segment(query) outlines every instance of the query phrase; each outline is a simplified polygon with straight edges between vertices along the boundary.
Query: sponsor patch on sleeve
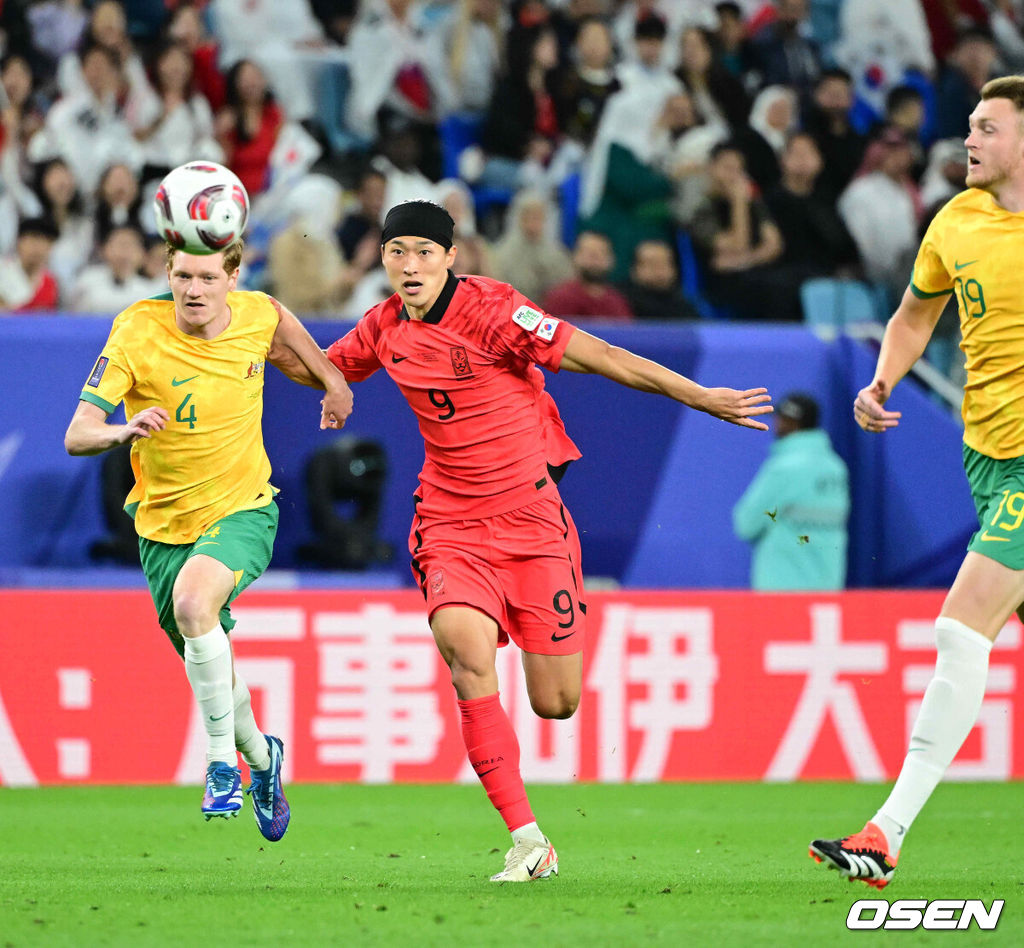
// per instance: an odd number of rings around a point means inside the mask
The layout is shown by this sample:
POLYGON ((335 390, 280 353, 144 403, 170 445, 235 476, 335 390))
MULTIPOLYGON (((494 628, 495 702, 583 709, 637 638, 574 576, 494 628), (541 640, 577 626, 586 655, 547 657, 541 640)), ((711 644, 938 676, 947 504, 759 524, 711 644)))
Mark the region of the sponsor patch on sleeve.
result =
POLYGON ((552 340, 560 320, 553 317, 546 317, 539 326, 536 331, 536 336, 549 342, 552 340))
POLYGON ((513 313, 512 320, 523 328, 528 331, 534 331, 543 318, 542 313, 528 306, 522 306, 513 313))
POLYGON ((98 387, 107 366, 109 359, 105 356, 100 356, 97 360, 86 384, 92 387, 98 387))

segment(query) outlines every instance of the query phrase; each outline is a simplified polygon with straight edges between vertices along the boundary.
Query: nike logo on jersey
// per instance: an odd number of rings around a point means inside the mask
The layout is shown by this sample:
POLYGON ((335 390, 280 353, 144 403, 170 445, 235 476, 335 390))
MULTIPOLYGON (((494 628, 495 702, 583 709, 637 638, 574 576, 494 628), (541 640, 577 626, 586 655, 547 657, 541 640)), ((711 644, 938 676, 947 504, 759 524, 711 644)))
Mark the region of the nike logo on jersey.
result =
POLYGON ((172 378, 172 386, 176 387, 198 378, 198 374, 189 378, 182 380, 177 380, 176 377, 172 378))
POLYGON ((1006 537, 990 536, 987 530, 982 533, 981 538, 984 541, 990 541, 1009 542, 1010 538, 1006 537))
POLYGON ((575 634, 575 631, 562 635, 558 635, 553 633, 551 636, 551 642, 559 642, 568 638, 575 634))
POLYGON ((392 357, 392 363, 398 363, 404 361, 409 357, 407 356, 400 356, 393 354, 392 357))
POLYGON ((960 270, 969 266, 977 262, 977 258, 963 263, 957 261, 954 265, 956 271, 960 271, 960 270))

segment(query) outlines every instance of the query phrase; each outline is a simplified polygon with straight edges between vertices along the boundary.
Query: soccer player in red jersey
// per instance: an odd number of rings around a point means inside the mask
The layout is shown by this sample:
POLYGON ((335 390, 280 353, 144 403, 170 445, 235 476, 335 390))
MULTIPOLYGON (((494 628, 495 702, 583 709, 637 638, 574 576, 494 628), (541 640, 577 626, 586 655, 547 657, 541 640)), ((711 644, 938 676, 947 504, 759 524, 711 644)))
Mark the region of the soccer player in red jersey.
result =
POLYGON ((513 639, 520 648, 532 710, 542 718, 568 718, 575 712, 581 693, 586 604, 581 574, 579 537, 555 485, 566 465, 581 455, 567 434, 537 366, 599 374, 627 386, 664 395, 738 426, 768 430, 757 417, 773 411, 765 389, 706 388, 660 365, 609 344, 543 312, 508 284, 477 276, 454 277, 453 221, 445 210, 430 202, 414 201, 392 207, 383 225, 382 260, 395 295, 369 310, 348 334, 330 346, 328 356, 350 382, 358 382, 384 367, 416 413, 426 449, 409 542, 413 572, 426 600, 430 624, 439 650, 450 667, 470 762, 513 837, 504 868, 492 881, 523 882, 557 874, 557 854, 535 821, 519 770, 519 748, 514 729, 499 702, 495 649, 513 639))

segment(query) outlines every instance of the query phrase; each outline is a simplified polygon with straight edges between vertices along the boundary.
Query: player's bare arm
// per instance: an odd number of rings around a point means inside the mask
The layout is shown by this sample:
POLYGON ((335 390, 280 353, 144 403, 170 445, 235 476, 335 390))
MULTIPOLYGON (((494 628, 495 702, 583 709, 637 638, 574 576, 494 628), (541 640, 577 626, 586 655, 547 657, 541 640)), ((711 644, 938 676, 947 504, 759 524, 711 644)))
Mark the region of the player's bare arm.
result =
POLYGON ((325 394, 322 400, 321 428, 341 428, 351 413, 353 406, 353 395, 342 373, 328 360, 326 355, 297 318, 282 304, 271 296, 271 301, 279 315, 279 322, 267 359, 276 367, 292 380, 305 385, 323 390, 325 394))
POLYGON ((727 388, 707 388, 655 362, 642 358, 627 350, 614 346, 577 328, 572 335, 562 357, 561 368, 582 373, 598 374, 631 388, 663 395, 732 424, 767 431, 769 426, 755 417, 773 412, 771 398, 765 388, 738 390, 727 388))
POLYGON ((918 298, 909 287, 886 328, 873 381, 858 393, 854 406, 855 421, 866 431, 880 432, 898 425, 901 413, 887 410, 883 407, 896 385, 922 355, 949 297, 945 295, 924 299, 918 298))
POLYGON ((123 425, 107 424, 107 414, 98 406, 86 401, 80 401, 68 427, 64 441, 67 452, 73 456, 96 455, 126 443, 132 443, 140 439, 151 437, 153 433, 163 430, 169 418, 167 410, 159 406, 151 406, 137 413, 123 425))

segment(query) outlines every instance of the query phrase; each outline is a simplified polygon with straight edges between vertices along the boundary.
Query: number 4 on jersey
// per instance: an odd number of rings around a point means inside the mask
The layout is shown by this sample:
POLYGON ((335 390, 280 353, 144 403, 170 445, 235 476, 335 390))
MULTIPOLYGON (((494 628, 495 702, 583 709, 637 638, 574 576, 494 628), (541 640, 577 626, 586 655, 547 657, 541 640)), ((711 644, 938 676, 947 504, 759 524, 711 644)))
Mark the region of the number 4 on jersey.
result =
POLYGON ((192 396, 189 392, 176 409, 175 416, 176 420, 181 423, 188 422, 190 429, 195 429, 197 418, 194 405, 189 404, 192 396), (189 413, 185 416, 184 411, 187 404, 189 406, 188 411, 189 413))

